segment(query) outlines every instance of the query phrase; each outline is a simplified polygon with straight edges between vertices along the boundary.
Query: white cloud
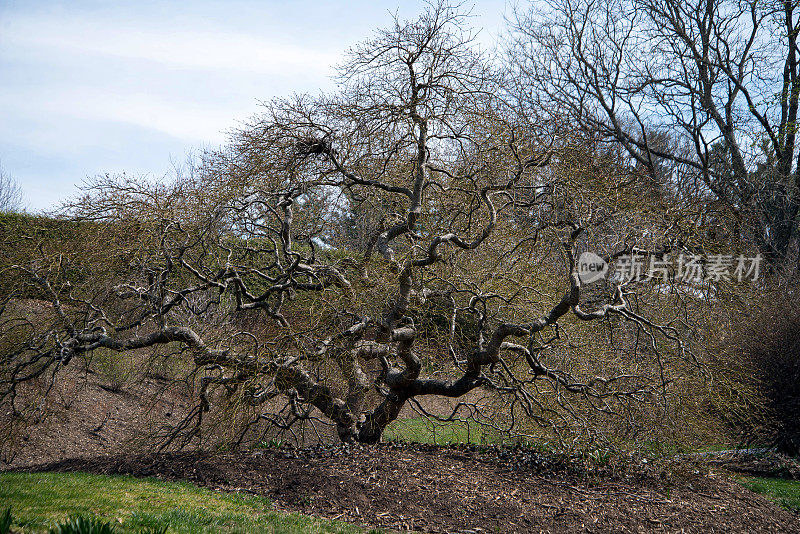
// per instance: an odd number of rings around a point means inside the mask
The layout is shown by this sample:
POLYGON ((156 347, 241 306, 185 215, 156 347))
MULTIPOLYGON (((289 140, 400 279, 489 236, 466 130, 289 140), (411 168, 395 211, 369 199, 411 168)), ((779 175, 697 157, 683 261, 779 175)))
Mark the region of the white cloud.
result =
POLYGON ((165 99, 154 95, 139 93, 111 94, 88 90, 82 90, 60 95, 58 99, 49 101, 45 106, 54 114, 88 120, 122 122, 152 129, 189 142, 201 143, 206 142, 219 143, 224 140, 224 129, 234 126, 237 115, 241 115, 242 109, 237 113, 226 107, 209 108, 189 101, 180 102, 175 99, 165 99))
POLYGON ((332 65, 340 58, 340 51, 331 48, 322 50, 272 42, 262 37, 219 31, 158 27, 119 18, 105 18, 92 14, 78 18, 39 13, 36 17, 17 13, 5 18, 0 36, 0 60, 11 61, 24 66, 0 87, 0 114, 17 117, 14 136, 16 142, 46 143, 55 151, 66 152, 82 142, 78 139, 58 139, 44 131, 30 128, 30 124, 47 120, 63 122, 75 119, 141 126, 192 143, 222 143, 225 138, 224 132, 257 111, 257 100, 298 90, 331 86, 332 65))
POLYGON ((142 29, 123 22, 95 18, 65 19, 49 19, 18 17, 7 22, 7 29, 2 40, 3 47, 30 49, 65 55, 84 54, 95 54, 121 58, 148 60, 178 68, 212 70, 232 70, 253 73, 282 75, 303 74, 329 75, 331 66, 340 59, 340 51, 314 49, 272 42, 262 37, 247 34, 163 28, 157 29, 142 29))

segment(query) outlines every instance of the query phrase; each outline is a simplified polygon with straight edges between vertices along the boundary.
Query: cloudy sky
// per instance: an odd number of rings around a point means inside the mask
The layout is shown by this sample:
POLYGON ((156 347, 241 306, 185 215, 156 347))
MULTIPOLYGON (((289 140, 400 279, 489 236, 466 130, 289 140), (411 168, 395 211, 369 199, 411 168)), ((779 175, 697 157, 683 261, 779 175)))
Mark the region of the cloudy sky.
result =
MULTIPOLYGON (((315 92, 332 89, 332 68, 348 47, 369 36, 373 29, 391 24, 391 13, 410 19, 422 10, 422 0, 299 1, 245 0, 154 1, 78 0, 59 1, 0 0, 0 166, 21 185, 29 211, 48 210, 75 193, 84 179, 102 173, 145 174, 153 178, 161 177, 192 150, 224 144, 227 130, 258 111, 258 101, 295 92, 315 92)), ((507 0, 475 0, 471 22, 485 44, 491 43, 501 29, 507 0)))

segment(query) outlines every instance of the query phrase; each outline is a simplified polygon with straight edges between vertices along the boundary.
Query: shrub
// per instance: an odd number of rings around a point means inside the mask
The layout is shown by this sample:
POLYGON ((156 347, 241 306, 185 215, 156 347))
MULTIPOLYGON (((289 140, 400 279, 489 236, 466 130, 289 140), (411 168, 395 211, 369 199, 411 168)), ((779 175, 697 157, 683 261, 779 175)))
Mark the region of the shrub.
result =
POLYGON ((779 451, 796 457, 800 452, 800 304, 792 301, 774 301, 760 311, 743 331, 739 341, 746 365, 751 369, 755 388, 761 398, 767 416, 764 421, 755 421, 748 428, 747 437, 752 441, 775 447, 779 451))

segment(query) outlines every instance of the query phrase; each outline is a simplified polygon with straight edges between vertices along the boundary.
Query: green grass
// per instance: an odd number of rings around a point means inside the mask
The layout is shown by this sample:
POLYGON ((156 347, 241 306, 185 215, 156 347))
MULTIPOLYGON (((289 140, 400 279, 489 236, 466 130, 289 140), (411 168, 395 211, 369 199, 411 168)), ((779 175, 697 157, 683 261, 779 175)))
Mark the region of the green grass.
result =
POLYGON ((433 422, 421 417, 394 420, 385 430, 383 436, 385 440, 412 442, 445 445, 461 443, 484 444, 510 444, 515 443, 513 439, 491 428, 483 426, 474 421, 466 422, 455 421, 449 422, 433 422))
POLYGON ((363 529, 345 523, 318 519, 301 515, 275 512, 267 499, 255 496, 220 493, 185 483, 172 483, 151 479, 139 479, 123 476, 105 476, 80 473, 1 473, 0 478, 0 508, 11 506, 15 531, 27 532, 44 532, 69 516, 76 514, 99 517, 112 522, 119 533, 133 533, 169 525, 168 533, 272 533, 276 534, 323 533, 349 534, 364 533, 363 529))
POLYGON ((755 492, 762 494, 775 501, 784 508, 796 513, 800 513, 800 481, 774 478, 754 477, 747 477, 740 480, 746 487, 755 492))

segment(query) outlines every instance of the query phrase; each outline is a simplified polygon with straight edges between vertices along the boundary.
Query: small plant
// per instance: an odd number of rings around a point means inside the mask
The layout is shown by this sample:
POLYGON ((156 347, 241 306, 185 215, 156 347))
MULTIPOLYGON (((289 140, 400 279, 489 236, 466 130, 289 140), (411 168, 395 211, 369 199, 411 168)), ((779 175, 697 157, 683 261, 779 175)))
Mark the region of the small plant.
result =
POLYGON ((0 518, 0 534, 9 534, 11 525, 13 521, 10 506, 5 511, 0 518))
POLYGON ((71 517, 50 530, 48 534, 115 534, 114 527, 109 523, 96 518, 89 518, 77 515, 71 517))
POLYGON ((588 458, 597 466, 600 467, 609 465, 612 455, 611 451, 607 449, 596 449, 591 451, 587 453, 588 458))
POLYGON ((92 356, 92 369, 97 372, 102 382, 99 386, 110 393, 120 393, 131 380, 135 373, 135 369, 129 357, 111 352, 103 349, 98 349, 92 356))
POLYGON ((268 441, 261 441, 257 446, 257 448, 267 449, 272 448, 281 448, 283 444, 282 440, 275 438, 273 438, 268 441))

